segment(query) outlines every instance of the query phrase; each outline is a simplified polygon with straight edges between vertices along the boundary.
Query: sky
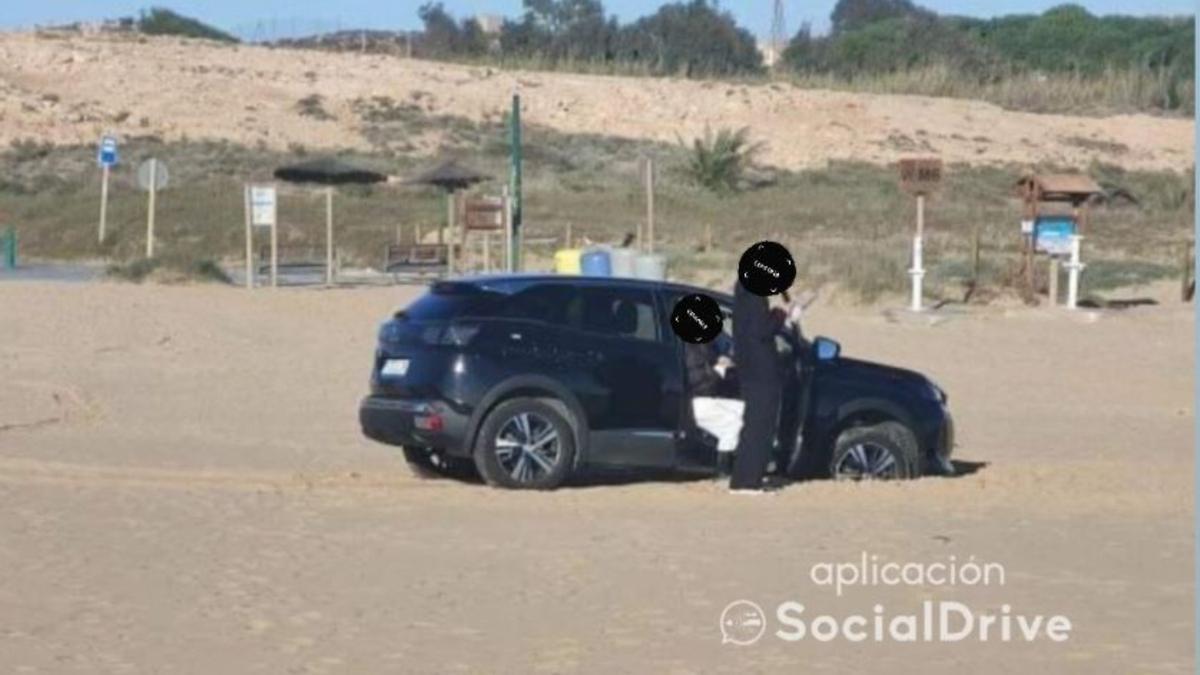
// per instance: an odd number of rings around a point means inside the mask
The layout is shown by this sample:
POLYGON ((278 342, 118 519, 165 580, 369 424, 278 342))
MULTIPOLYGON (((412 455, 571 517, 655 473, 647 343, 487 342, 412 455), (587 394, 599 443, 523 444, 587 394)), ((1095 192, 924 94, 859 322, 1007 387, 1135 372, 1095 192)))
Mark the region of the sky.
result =
MULTIPOLYGON (((0 28, 12 28, 134 15, 148 5, 161 5, 195 17, 250 39, 278 37, 348 28, 409 29, 420 27, 417 10, 424 0, 339 0, 335 2, 307 0, 147 0, 141 2, 121 0, 0 0, 0 28)), ((985 17, 1017 13, 1039 13, 1066 0, 1010 0, 1001 3, 984 0, 920 0, 916 3, 942 13, 985 17)), ((1197 0, 1074 0, 1096 14, 1123 14, 1194 15, 1197 0)), ((787 30, 791 34, 806 20, 820 33, 828 28, 828 17, 836 0, 784 0, 787 30)), ((770 34, 773 0, 721 0, 721 6, 735 15, 739 23, 761 37, 770 34)), ((447 10, 459 18, 480 13, 515 16, 521 13, 522 0, 442 0, 447 10)), ((647 14, 663 2, 652 0, 603 0, 607 11, 625 21, 647 14)))

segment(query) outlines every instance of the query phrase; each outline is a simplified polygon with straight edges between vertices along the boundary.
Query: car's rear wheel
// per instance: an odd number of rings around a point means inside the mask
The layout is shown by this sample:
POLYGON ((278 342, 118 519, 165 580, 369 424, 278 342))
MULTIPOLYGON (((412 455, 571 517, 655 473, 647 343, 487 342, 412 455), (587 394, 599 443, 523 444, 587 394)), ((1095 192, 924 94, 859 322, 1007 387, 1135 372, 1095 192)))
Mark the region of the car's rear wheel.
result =
POLYGON ((570 474, 576 451, 572 424, 566 416, 565 408, 540 399, 518 398, 501 403, 487 415, 481 427, 474 454, 476 467, 483 478, 489 485, 511 489, 552 489, 562 484, 570 474))
POLYGON ((468 460, 449 457, 430 448, 411 446, 404 446, 402 450, 407 464, 415 476, 422 479, 431 479, 452 478, 462 480, 471 479, 473 468, 468 460))
POLYGON ((872 425, 850 427, 841 432, 835 444, 830 465, 830 475, 837 480, 898 480, 916 478, 920 473, 920 466, 918 445, 912 432, 902 424, 893 420, 872 425))

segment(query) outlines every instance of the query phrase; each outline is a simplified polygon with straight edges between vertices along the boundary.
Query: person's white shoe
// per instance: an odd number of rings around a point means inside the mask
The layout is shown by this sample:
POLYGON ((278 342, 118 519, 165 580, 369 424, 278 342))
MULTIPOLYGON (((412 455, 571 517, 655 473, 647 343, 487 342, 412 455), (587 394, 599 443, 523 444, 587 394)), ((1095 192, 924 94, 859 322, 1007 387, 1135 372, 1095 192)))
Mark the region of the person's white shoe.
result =
POLYGON ((758 489, 730 489, 728 494, 737 495, 763 495, 768 493, 764 490, 758 489))

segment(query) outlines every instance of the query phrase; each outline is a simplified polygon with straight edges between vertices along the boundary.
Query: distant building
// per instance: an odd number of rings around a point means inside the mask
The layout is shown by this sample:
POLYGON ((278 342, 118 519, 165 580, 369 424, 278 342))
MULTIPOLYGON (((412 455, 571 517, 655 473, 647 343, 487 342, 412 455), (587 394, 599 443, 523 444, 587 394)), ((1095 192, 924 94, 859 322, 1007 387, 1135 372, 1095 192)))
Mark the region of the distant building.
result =
POLYGON ((781 60, 782 54, 786 45, 776 45, 769 41, 759 40, 756 44, 758 50, 762 57, 764 65, 769 68, 773 67, 781 60))
POLYGON ((504 20, 503 16, 491 14, 478 14, 475 18, 481 29, 485 35, 498 35, 501 33, 504 20))

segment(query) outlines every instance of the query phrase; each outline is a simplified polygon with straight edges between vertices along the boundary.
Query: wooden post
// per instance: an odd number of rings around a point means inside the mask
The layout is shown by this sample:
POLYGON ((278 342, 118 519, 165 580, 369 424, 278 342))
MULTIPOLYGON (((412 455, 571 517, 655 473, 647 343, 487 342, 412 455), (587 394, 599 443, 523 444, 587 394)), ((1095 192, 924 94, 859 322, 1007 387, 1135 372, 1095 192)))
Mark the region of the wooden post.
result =
POLYGON ((1181 301, 1188 302, 1192 300, 1194 296, 1195 261, 1194 250, 1194 243, 1188 240, 1182 248, 1182 262, 1181 267, 1182 271, 1181 280, 1181 301))
POLYGON ((565 235, 563 249, 570 249, 572 244, 572 223, 568 221, 565 227, 565 235))
POLYGON ((251 187, 247 184, 244 188, 245 222, 245 273, 246 277, 245 284, 247 289, 254 289, 255 273, 253 255, 253 232, 251 187))
POLYGON ((1027 206, 1026 211, 1031 229, 1029 233, 1024 236, 1025 241, 1024 260, 1024 294, 1027 302, 1034 303, 1034 280, 1033 263, 1035 246, 1036 224, 1039 211, 1040 189, 1035 183, 1030 189, 1027 199, 1027 206))
POLYGON ((1059 291, 1058 289, 1059 277, 1059 261, 1057 257, 1051 256, 1049 262, 1048 293, 1049 305, 1052 307, 1058 304, 1059 291))
POLYGON ((278 287, 278 216, 271 225, 270 242, 270 281, 272 289, 278 287))
POLYGON ((484 272, 490 275, 491 271, 490 248, 490 232, 484 230, 482 239, 482 243, 484 266, 484 272))
POLYGON ((101 202, 99 226, 98 239, 99 243, 103 244, 106 234, 106 219, 108 199, 108 194, 110 170, 108 165, 104 165, 102 169, 102 179, 101 202))
POLYGON ((444 240, 447 238, 451 241, 448 248, 447 269, 448 275, 453 275, 455 270, 455 250, 453 230, 455 219, 455 192, 449 191, 447 197, 447 225, 448 235, 444 238, 442 229, 439 226, 437 242, 440 245, 444 244, 444 240))
POLYGON ((326 286, 332 286, 334 279, 334 271, 333 267, 334 257, 333 246, 334 248, 333 221, 333 187, 327 187, 326 192, 326 286))
POLYGON ((157 179, 157 159, 151 157, 150 162, 149 197, 148 202, 146 253, 146 258, 153 258, 154 254, 154 239, 157 179))
MULTIPOLYGON (((503 217, 504 221, 505 255, 505 272, 512 274, 515 270, 515 260, 513 226, 513 209, 512 196, 510 190, 510 186, 503 186, 502 198, 504 207, 503 217)), ((569 231, 570 226, 568 223, 568 239, 570 235, 569 231)))
POLYGON ((973 285, 978 289, 981 273, 981 226, 977 216, 973 234, 972 251, 972 271, 973 285))
POLYGON ((654 164, 653 159, 648 157, 646 160, 646 187, 647 209, 647 251, 653 254, 655 245, 654 180, 654 164))
POLYGON ((465 195, 459 195, 455 193, 455 209, 456 213, 461 211, 463 216, 460 223, 457 218, 456 223, 459 231, 461 260, 459 262, 461 272, 467 272, 473 263, 470 259, 468 247, 468 229, 466 224, 465 211, 465 195))
POLYGON ((711 222, 707 222, 705 225, 705 238, 704 251, 707 253, 711 252, 713 247, 712 230, 711 222))

